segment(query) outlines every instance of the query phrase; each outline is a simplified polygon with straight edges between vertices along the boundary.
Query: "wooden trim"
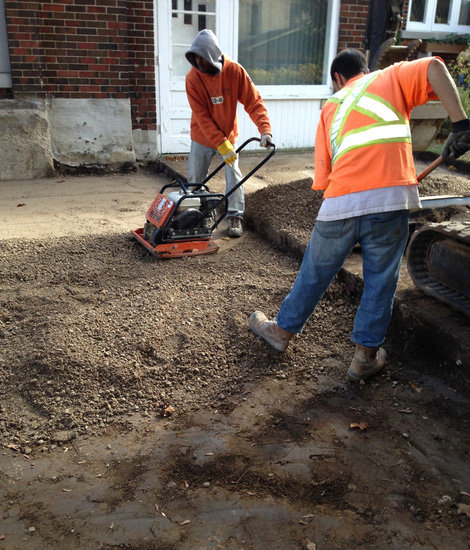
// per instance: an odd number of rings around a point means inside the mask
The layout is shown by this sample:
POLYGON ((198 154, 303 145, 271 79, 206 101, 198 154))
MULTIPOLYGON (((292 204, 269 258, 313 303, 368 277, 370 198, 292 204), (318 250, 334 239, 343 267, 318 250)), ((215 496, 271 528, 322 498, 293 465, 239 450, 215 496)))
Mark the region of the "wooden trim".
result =
POLYGON ((443 43, 427 41, 425 44, 425 52, 442 53, 459 53, 467 49, 468 45, 464 44, 443 43))

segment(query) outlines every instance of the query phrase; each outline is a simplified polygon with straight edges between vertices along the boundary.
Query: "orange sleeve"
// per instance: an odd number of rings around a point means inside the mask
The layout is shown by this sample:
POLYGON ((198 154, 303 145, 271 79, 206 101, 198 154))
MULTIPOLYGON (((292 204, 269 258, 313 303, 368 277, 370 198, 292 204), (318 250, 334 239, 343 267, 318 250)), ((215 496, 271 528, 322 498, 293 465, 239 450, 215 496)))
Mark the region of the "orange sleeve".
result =
POLYGON ((189 104, 192 111, 192 117, 196 122, 200 133, 205 136, 206 140, 212 144, 214 148, 219 145, 227 139, 225 135, 219 128, 213 119, 211 112, 207 103, 207 98, 198 91, 205 88, 198 85, 195 81, 194 68, 186 75, 186 91, 189 104))
POLYGON ((429 64, 435 57, 427 57, 409 62, 404 62, 396 64, 396 75, 401 87, 403 97, 407 105, 410 110, 414 107, 425 103, 430 100, 434 100, 438 99, 427 79, 427 72, 429 64))
POLYGON ((314 153, 315 159, 315 164, 314 179, 312 189, 317 190, 325 190, 329 184, 329 176, 331 172, 331 153, 328 146, 329 141, 326 130, 324 117, 322 112, 317 128, 317 131, 315 141, 315 149, 314 153))
POLYGON ((239 82, 239 91, 238 100, 243 104, 246 111, 256 126, 260 134, 272 134, 270 122, 267 111, 261 96, 245 69, 238 64, 239 72, 238 76, 239 82))

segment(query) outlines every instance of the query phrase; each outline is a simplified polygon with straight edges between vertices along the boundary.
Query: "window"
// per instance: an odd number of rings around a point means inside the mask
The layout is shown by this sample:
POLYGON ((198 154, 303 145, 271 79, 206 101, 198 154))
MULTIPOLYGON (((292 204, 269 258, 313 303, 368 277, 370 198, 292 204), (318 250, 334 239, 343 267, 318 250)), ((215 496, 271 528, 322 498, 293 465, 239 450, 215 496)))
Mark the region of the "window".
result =
POLYGON ((441 1, 437 2, 435 15, 434 19, 434 23, 443 24, 447 25, 451 22, 449 21, 450 13, 450 4, 451 4, 450 0, 441 1))
POLYGON ((216 31, 215 26, 216 4, 215 0, 199 0, 197 3, 190 0, 179 1, 172 4, 171 34, 172 38, 172 72, 173 76, 184 76, 191 67, 185 57, 185 52, 188 50, 196 35, 199 31, 205 28, 216 31), (180 15, 181 13, 184 17, 174 17, 180 15), (188 11, 192 13, 185 13, 188 11))
POLYGON ((256 85, 317 85, 326 83, 327 76, 324 71, 325 48, 328 41, 326 36, 328 9, 328 0, 272 0, 268 2, 261 0, 239 0, 239 40, 238 59, 248 72, 256 85))
MULTIPOLYGON (((192 14, 185 13, 184 16, 184 24, 188 25, 192 25, 192 14)), ((184 10, 187 11, 192 11, 192 0, 184 0, 184 10)))
POLYGON ((470 0, 462 0, 461 4, 458 24, 461 25, 466 26, 470 26, 470 0))
MULTIPOLYGON (((204 15, 199 14, 198 17, 198 31, 200 31, 206 28, 206 16, 204 15)), ((198 11, 201 12, 205 12, 206 10, 206 5, 204 4, 198 4, 198 11)))
POLYGON ((470 0, 410 0, 408 19, 406 30, 409 31, 438 32, 457 33, 463 34, 470 33, 470 0))
POLYGON ((417 22, 423 22, 424 20, 425 8, 425 0, 414 0, 411 5, 410 10, 410 21, 417 22))

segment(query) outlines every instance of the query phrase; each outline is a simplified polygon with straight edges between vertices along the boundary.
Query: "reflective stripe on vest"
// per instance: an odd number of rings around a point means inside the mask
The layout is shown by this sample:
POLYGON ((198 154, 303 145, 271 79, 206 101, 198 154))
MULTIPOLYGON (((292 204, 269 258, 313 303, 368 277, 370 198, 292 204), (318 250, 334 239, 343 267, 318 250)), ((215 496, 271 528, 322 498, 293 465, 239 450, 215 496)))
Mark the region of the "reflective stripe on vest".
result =
POLYGON ((379 75, 382 71, 376 71, 364 76, 351 88, 343 88, 331 97, 328 101, 339 104, 331 124, 330 137, 332 152, 332 165, 341 156, 348 151, 358 148, 375 144, 397 142, 406 142, 411 143, 411 133, 409 124, 406 118, 389 103, 381 97, 367 92, 367 88, 379 75), (361 113, 375 120, 375 123, 353 130, 341 135, 342 130, 349 115, 354 110, 361 113))

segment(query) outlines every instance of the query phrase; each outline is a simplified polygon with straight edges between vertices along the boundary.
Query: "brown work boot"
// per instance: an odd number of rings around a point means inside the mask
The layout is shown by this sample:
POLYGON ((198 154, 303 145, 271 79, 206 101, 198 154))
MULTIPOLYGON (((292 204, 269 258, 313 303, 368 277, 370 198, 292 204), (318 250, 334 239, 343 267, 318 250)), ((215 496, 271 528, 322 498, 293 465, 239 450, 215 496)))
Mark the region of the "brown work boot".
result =
POLYGON ((231 237, 241 237, 242 233, 243 233, 242 225, 242 221, 241 217, 233 216, 228 218, 228 235, 231 237))
POLYGON ((386 360, 386 351, 381 347, 371 348, 356 344, 355 354, 348 370, 348 378, 353 381, 358 382, 365 380, 372 375, 380 371, 384 367, 386 360))
POLYGON ((287 331, 278 326, 276 322, 267 319, 264 313, 257 311, 249 317, 249 325, 252 331, 259 337, 263 339, 276 350, 282 352, 286 351, 289 343, 294 334, 287 331))

